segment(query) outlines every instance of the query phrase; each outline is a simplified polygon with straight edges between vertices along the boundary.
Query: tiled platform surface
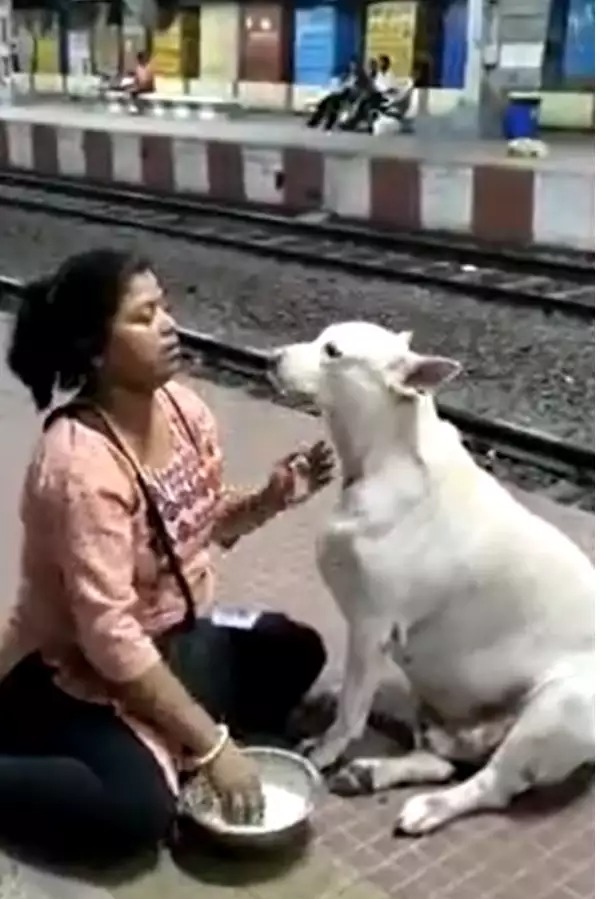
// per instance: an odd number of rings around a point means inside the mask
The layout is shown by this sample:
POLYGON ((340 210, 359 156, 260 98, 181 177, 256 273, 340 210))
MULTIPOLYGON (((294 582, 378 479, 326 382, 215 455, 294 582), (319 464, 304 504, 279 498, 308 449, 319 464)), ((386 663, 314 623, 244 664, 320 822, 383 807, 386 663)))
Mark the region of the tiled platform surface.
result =
POLYGON ((553 139, 547 159, 509 159, 504 142, 473 142, 452 138, 442 130, 432 136, 399 136, 380 138, 362 134, 326 133, 307 129, 299 119, 262 116, 239 120, 183 121, 145 116, 114 115, 67 104, 0 107, 0 167, 139 187, 153 191, 209 197, 212 201, 275 207, 292 214, 317 211, 394 230, 431 230, 473 235, 477 240, 527 245, 532 243, 591 249, 594 243, 593 170, 593 139, 553 139))
MULTIPOLYGON (((509 816, 486 815, 459 822, 434 835, 418 840, 392 838, 392 823, 405 793, 399 790, 384 797, 349 800, 331 797, 324 803, 315 819, 316 838, 309 850, 290 863, 280 859, 231 860, 189 851, 175 863, 167 853, 137 870, 119 871, 97 878, 94 886, 89 875, 72 880, 12 862, 0 854, 0 899, 193 899, 418 899, 590 899, 594 894, 593 868, 594 850, 593 803, 590 793, 518 803, 509 816)), ((341 622, 314 570, 312 547, 316 525, 331 501, 331 492, 280 519, 260 533, 246 540, 222 562, 222 598, 261 600, 317 624, 327 640, 332 656, 331 674, 338 670, 344 637, 341 622)), ((232 476, 244 483, 263 476, 271 460, 319 434, 319 422, 267 403, 240 390, 198 383, 221 423, 232 476)), ((0 565, 3 607, 14 593, 18 539, 16 506, 19 484, 37 425, 21 391, 4 370, 0 368, 0 489, 5 521, 0 565)), ((524 498, 567 530, 591 553, 593 544, 593 518, 578 511, 561 509, 541 500, 524 498)), ((0 316, 0 346, 7 325, 0 316)))

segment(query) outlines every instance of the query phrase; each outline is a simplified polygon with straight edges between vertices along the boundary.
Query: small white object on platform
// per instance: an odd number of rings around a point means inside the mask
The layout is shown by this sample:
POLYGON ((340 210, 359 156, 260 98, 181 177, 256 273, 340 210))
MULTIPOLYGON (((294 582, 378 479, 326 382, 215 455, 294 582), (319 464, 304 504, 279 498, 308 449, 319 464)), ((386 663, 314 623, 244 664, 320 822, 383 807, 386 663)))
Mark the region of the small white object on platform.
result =
POLYGON ((548 147, 543 141, 529 138, 518 138, 508 142, 508 155, 516 157, 527 158, 546 158, 548 154, 548 147))

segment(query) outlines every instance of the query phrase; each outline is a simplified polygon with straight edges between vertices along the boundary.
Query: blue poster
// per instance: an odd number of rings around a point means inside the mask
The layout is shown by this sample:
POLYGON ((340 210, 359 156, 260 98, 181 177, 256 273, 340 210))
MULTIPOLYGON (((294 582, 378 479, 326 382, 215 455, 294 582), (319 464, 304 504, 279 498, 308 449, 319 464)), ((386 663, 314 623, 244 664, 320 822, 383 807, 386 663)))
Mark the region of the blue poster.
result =
POLYGON ((336 22, 336 12, 332 4, 295 9, 294 78, 296 84, 325 86, 330 82, 335 64, 336 22))

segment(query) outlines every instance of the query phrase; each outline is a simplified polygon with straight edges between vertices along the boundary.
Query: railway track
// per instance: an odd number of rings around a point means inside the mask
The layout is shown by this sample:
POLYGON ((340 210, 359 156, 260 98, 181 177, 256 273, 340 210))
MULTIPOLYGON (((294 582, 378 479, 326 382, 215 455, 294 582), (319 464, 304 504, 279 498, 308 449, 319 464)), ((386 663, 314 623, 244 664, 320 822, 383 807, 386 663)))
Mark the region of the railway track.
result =
MULTIPOLYGON (((556 500, 592 509, 594 504, 595 464, 595 452, 593 448, 562 440, 542 432, 522 427, 500 419, 484 417, 440 402, 438 408, 442 417, 453 423, 461 432, 469 449, 477 455, 487 467, 495 470, 499 462, 502 471, 508 466, 510 476, 518 473, 517 481, 531 489, 532 480, 536 490, 541 488, 556 500)), ((179 334, 185 351, 193 356, 200 356, 208 367, 228 372, 259 383, 275 398, 268 381, 269 352, 255 348, 232 344, 205 333, 181 328, 179 334)), ((0 308, 14 308, 9 299, 17 302, 24 288, 24 282, 0 275, 0 308)))
POLYGON ((468 241, 432 235, 385 233, 362 227, 329 222, 319 222, 249 209, 233 208, 209 202, 78 182, 29 174, 0 172, 0 205, 118 226, 127 226, 175 238, 230 248, 302 264, 308 267, 323 266, 370 278, 377 278, 472 295, 478 299, 538 307, 549 313, 559 311, 593 320, 595 308, 593 255, 584 252, 564 254, 551 250, 532 253, 483 247, 468 241))

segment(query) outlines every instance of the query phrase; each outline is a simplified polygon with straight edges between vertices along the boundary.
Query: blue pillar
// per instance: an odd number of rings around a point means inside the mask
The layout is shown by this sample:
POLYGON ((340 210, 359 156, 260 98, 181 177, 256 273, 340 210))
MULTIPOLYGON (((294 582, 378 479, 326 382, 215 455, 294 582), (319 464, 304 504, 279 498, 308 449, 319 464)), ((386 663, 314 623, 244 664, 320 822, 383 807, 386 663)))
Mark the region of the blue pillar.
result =
POLYGON ((443 22, 443 41, 440 86, 446 88, 462 88, 464 85, 466 50, 467 0, 453 0, 444 13, 443 22))

